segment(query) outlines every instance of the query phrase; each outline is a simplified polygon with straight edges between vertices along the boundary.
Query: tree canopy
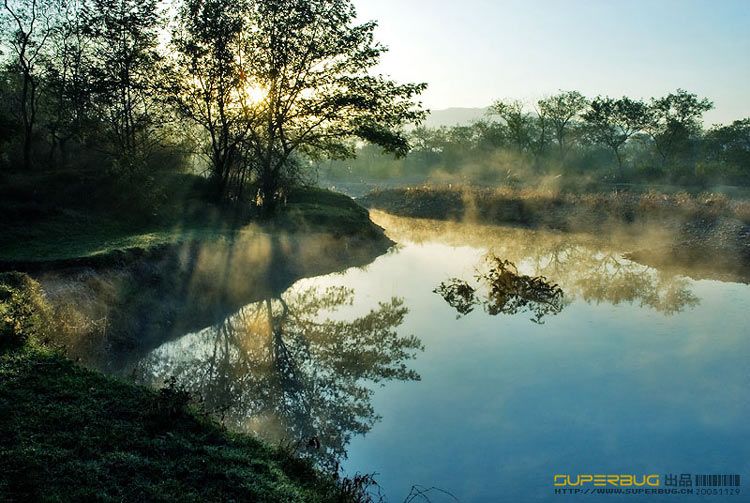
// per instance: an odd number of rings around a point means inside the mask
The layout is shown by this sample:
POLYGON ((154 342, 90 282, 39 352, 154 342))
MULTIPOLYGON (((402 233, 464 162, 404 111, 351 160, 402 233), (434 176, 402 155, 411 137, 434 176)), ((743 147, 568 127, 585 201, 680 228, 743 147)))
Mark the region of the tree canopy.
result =
POLYGON ((375 40, 376 22, 358 22, 352 0, 181 0, 168 6, 155 0, 4 0, 2 8, 2 94, 12 96, 12 104, 0 117, 20 125, 20 143, 8 145, 8 163, 30 169, 36 163, 45 168, 70 164, 69 148, 97 158, 93 163, 129 173, 149 166, 160 169, 153 153, 164 148, 202 154, 217 196, 269 208, 287 196, 290 186, 312 179, 311 160, 354 156, 358 142, 374 143, 387 152, 401 157, 409 151, 407 126, 417 124, 426 116, 417 98, 427 85, 418 83, 399 83, 374 71, 387 48, 375 40))
POLYGON ((211 169, 221 191, 234 190, 233 195, 241 195, 244 184, 249 180, 256 182, 254 199, 266 206, 283 197, 286 186, 299 181, 304 174, 302 154, 307 158, 341 158, 355 155, 355 139, 368 141, 398 155, 403 155, 410 149, 403 126, 421 121, 425 114, 414 99, 425 88, 425 84, 400 84, 371 72, 386 49, 374 40, 375 22, 356 24, 356 11, 349 0, 266 0, 262 1, 186 0, 182 7, 175 49, 182 72, 193 77, 184 82, 177 100, 183 113, 208 132, 210 139, 211 169))

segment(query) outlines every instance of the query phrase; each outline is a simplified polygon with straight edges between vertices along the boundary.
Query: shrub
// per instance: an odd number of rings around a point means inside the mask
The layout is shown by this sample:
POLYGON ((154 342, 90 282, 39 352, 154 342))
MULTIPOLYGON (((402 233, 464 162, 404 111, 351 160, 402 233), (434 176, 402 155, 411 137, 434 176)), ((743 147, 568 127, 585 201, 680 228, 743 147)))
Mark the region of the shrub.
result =
POLYGON ((25 274, 14 272, 10 273, 0 273, 0 350, 9 349, 15 349, 34 342, 45 342, 48 338, 51 321, 51 312, 38 283, 25 274))

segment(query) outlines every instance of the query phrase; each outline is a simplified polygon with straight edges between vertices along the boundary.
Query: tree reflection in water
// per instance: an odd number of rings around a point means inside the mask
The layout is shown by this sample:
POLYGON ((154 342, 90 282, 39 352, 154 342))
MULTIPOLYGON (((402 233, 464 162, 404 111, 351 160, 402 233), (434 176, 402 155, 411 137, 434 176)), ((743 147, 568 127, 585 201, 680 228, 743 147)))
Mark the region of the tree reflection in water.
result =
POLYGON ((442 283, 434 292, 442 296, 450 306, 457 310, 460 316, 472 312, 477 305, 481 305, 488 314, 495 316, 501 313, 511 315, 523 312, 532 312, 531 322, 542 324, 545 316, 559 314, 563 308, 563 291, 558 285, 549 283, 543 276, 533 277, 521 274, 512 262, 498 258, 491 253, 485 256, 485 271, 478 270, 476 277, 478 283, 477 289, 464 280, 454 278, 442 283), (480 290, 483 294, 480 298, 480 290))
MULTIPOLYGON (((688 278, 667 271, 663 271, 628 260, 610 244, 586 236, 549 232, 502 228, 496 235, 485 231, 480 242, 491 248, 494 254, 502 257, 510 264, 517 264, 537 278, 549 278, 565 291, 565 303, 569 303, 578 298, 590 303, 608 303, 614 305, 628 303, 650 308, 666 315, 672 315, 699 305, 699 299, 693 292, 688 278)), ((473 288, 466 280, 453 278, 443 283, 436 290, 461 315, 467 315, 484 302, 474 296, 473 288)), ((431 234, 422 230, 416 241, 429 240, 431 234)), ((469 244, 473 243, 473 234, 457 234, 469 244)), ((505 310, 506 304, 500 303, 498 312, 511 314, 513 309, 505 310)), ((555 303, 550 311, 543 314, 557 314, 560 310, 555 303)), ((451 234, 439 229, 444 240, 450 241, 451 234)), ((508 278, 513 278, 518 271, 511 267, 508 278)), ((507 285, 500 288, 499 292, 505 291, 507 285)), ((463 225, 462 229, 472 229, 467 225, 463 225)), ((532 302, 528 306, 538 307, 532 302)))
POLYGON ((194 395, 201 397, 208 410, 219 414, 231 429, 253 433, 271 442, 287 442, 304 450, 322 465, 332 467, 347 454, 345 449, 352 436, 368 432, 378 418, 371 403, 373 384, 393 380, 419 380, 420 376, 405 364, 424 348, 416 336, 399 336, 396 330, 403 322, 408 310, 400 299, 394 298, 363 316, 350 321, 335 320, 321 316, 353 302, 353 290, 341 287, 321 289, 313 288, 249 305, 223 323, 156 350, 140 365, 139 372, 146 383, 162 382, 173 376, 194 395))

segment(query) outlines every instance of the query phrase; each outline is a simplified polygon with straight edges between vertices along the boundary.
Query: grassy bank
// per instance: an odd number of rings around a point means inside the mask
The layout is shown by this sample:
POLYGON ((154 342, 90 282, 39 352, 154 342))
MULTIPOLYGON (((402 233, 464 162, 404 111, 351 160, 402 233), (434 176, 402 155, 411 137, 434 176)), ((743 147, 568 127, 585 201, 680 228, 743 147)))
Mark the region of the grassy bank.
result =
POLYGON ((477 223, 504 224, 515 224, 577 230, 590 230, 604 223, 631 223, 647 221, 668 223, 729 218, 745 224, 750 223, 750 201, 734 199, 722 194, 705 193, 696 195, 681 193, 614 191, 581 194, 529 189, 428 186, 373 191, 359 200, 367 206, 388 211, 395 214, 414 217, 473 221, 477 223))
POLYGON ((383 237, 379 229, 370 222, 367 211, 345 196, 321 189, 299 189, 291 193, 286 202, 272 218, 261 221, 251 213, 215 204, 207 194, 209 190, 204 179, 192 175, 178 174, 167 175, 145 187, 139 187, 139 182, 106 177, 96 173, 76 171, 66 172, 35 173, 31 175, 7 174, 0 180, 0 241, 0 269, 30 269, 43 264, 47 266, 117 262, 130 255, 143 255, 171 245, 196 241, 200 242, 230 237, 248 224, 255 223, 269 230, 327 232, 336 235, 357 235, 368 238, 383 237))
POLYGON ((159 390, 140 387, 79 366, 64 356, 58 345, 79 341, 85 355, 100 347, 137 353, 185 332, 190 327, 202 327, 253 298, 272 294, 304 275, 337 270, 341 263, 366 263, 390 244, 380 228, 370 221, 368 211, 344 195, 312 188, 295 190, 271 219, 213 203, 203 178, 175 173, 156 180, 129 181, 87 171, 0 175, 0 270, 26 270, 44 283, 44 288, 24 273, 0 273, 0 438, 0 500, 18 501, 352 501, 361 491, 356 482, 337 483, 291 453, 227 431, 208 417, 178 385, 159 390))
POLYGON ((190 398, 175 385, 157 391, 132 385, 77 366, 47 344, 56 328, 39 286, 25 274, 0 274, 0 432, 0 494, 6 501, 350 501, 352 495, 304 462, 281 450, 270 448, 248 437, 229 433, 200 413, 190 402, 190 398))
POLYGON ((375 191, 360 199, 361 204, 400 216, 487 224, 547 228, 564 231, 615 235, 623 237, 623 251, 638 262, 659 267, 672 266, 713 270, 746 276, 750 269, 750 200, 734 199, 722 194, 705 193, 701 194, 617 191, 581 194, 527 189, 460 187, 422 187, 375 191), (643 240, 633 238, 658 234, 663 245, 643 244, 643 240))
POLYGON ((173 245, 152 257, 144 257, 105 267, 66 267, 32 272, 44 290, 49 304, 64 324, 65 330, 58 333, 56 340, 65 345, 68 353, 82 359, 86 365, 116 373, 127 373, 127 367, 166 342, 219 323, 248 304, 277 297, 302 278, 318 276, 368 264, 388 250, 392 243, 385 238, 373 239, 356 236, 333 236, 329 233, 272 231, 250 227, 235 233, 231 238, 220 238, 212 241, 173 245))
POLYGON ((346 196, 317 188, 303 188, 293 191, 273 215, 262 218, 247 205, 244 210, 215 203, 204 178, 182 174, 164 174, 141 191, 135 181, 80 171, 0 175, 0 240, 0 270, 29 272, 40 282, 53 309, 67 326, 55 339, 87 364, 113 371, 164 342, 219 322, 248 303, 278 295, 302 277, 326 274, 371 262, 392 244, 370 219, 368 211, 346 196))

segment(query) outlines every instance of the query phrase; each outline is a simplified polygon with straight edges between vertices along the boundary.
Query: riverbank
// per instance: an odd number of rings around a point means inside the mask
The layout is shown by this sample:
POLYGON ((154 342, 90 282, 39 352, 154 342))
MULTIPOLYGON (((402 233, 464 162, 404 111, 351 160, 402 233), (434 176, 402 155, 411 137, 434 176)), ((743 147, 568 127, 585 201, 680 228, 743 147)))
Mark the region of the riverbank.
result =
POLYGON ((628 236, 660 235, 659 246, 651 246, 642 239, 631 239, 633 248, 626 250, 629 258, 648 265, 712 270, 719 274, 735 274, 745 277, 750 269, 750 201, 714 194, 689 195, 685 193, 668 194, 655 192, 637 193, 618 191, 607 193, 575 194, 546 191, 460 187, 425 187, 418 187, 375 191, 358 200, 362 205, 400 216, 499 225, 515 225, 533 228, 546 228, 569 232, 582 232, 628 236))
POLYGON ((157 255, 105 266, 74 266, 35 271, 31 274, 40 283, 52 308, 63 324, 56 340, 66 346, 68 354, 89 366, 115 375, 128 375, 132 365, 156 348, 167 342, 220 323, 247 304, 279 296, 301 278, 323 275, 368 264, 388 250, 393 243, 385 238, 370 239, 359 236, 337 236, 321 232, 270 232, 266 229, 250 226, 228 238, 174 245, 157 255))
POLYGON ((116 370, 166 341, 215 323, 245 304, 284 290, 299 278, 368 263, 392 245, 381 229, 370 221, 368 211, 346 196, 313 188, 293 191, 275 216, 263 219, 209 202, 200 178, 181 174, 163 182, 166 192, 150 187, 145 195, 104 183, 102 176, 78 172, 41 174, 0 179, 0 271, 25 271, 0 273, 0 441, 0 494, 12 501, 44 500, 57 501, 349 501, 357 499, 360 489, 357 480, 338 481, 297 457, 302 451, 265 445, 250 437, 232 434, 219 425, 177 383, 160 390, 136 386, 125 380, 106 376, 91 368, 108 367, 108 374, 126 375, 116 370), (142 198, 166 197, 155 203, 142 198))
POLYGON ((56 327, 39 285, 22 273, 0 273, 0 432, 0 492, 7 501, 313 501, 350 501, 352 495, 338 486, 334 479, 315 470, 310 464, 295 457, 292 452, 266 446, 249 437, 229 433, 194 406, 190 397, 175 384, 160 390, 149 389, 111 378, 76 365, 51 346, 56 327))
POLYGON ((369 220, 368 212, 347 196, 322 189, 304 188, 294 190, 272 218, 260 219, 249 211, 215 204, 207 194, 209 190, 205 180, 194 175, 174 174, 161 179, 158 186, 140 189, 97 174, 77 172, 36 173, 32 175, 4 175, 0 181, 0 264, 0 270, 40 270, 71 266, 106 266, 144 257, 160 256, 167 248, 193 242, 205 242, 232 238, 250 225, 271 232, 322 232, 337 236, 357 237, 374 240, 384 239, 382 231, 369 220))
MULTIPOLYGON (((156 203, 145 201, 131 187, 126 195, 117 194, 117 186, 100 175, 78 171, 74 173, 43 173, 3 180, 0 190, 0 214, 11 217, 0 221, 0 271, 25 271, 39 281, 59 319, 65 320, 65 329, 58 338, 71 355, 96 368, 117 373, 122 366, 164 342, 222 321, 225 317, 249 303, 280 294, 299 279, 369 263, 393 244, 369 217, 369 212, 347 196, 316 188, 295 189, 274 216, 262 219, 251 213, 217 205, 207 195, 203 179, 188 175, 176 175, 162 181, 170 199, 156 203), (139 203, 151 208, 146 213, 139 203)), ((149 199, 161 189, 151 187, 149 199)))
POLYGON ((62 182, 56 177, 43 198, 3 200, 6 214, 15 212, 16 219, 0 222, 0 270, 25 271, 40 283, 59 319, 65 322, 57 341, 67 346, 68 354, 95 368, 120 375, 129 364, 157 346, 188 333, 217 323, 247 304, 278 295, 301 278, 334 272, 348 267, 365 265, 386 251, 393 244, 369 217, 369 212, 346 196, 322 189, 308 188, 294 191, 273 218, 260 219, 216 206, 200 196, 200 188, 184 186, 201 182, 192 178, 178 178, 170 190, 180 204, 161 205, 156 215, 130 217, 117 204, 73 201, 67 196, 55 196, 50 187, 62 182))

